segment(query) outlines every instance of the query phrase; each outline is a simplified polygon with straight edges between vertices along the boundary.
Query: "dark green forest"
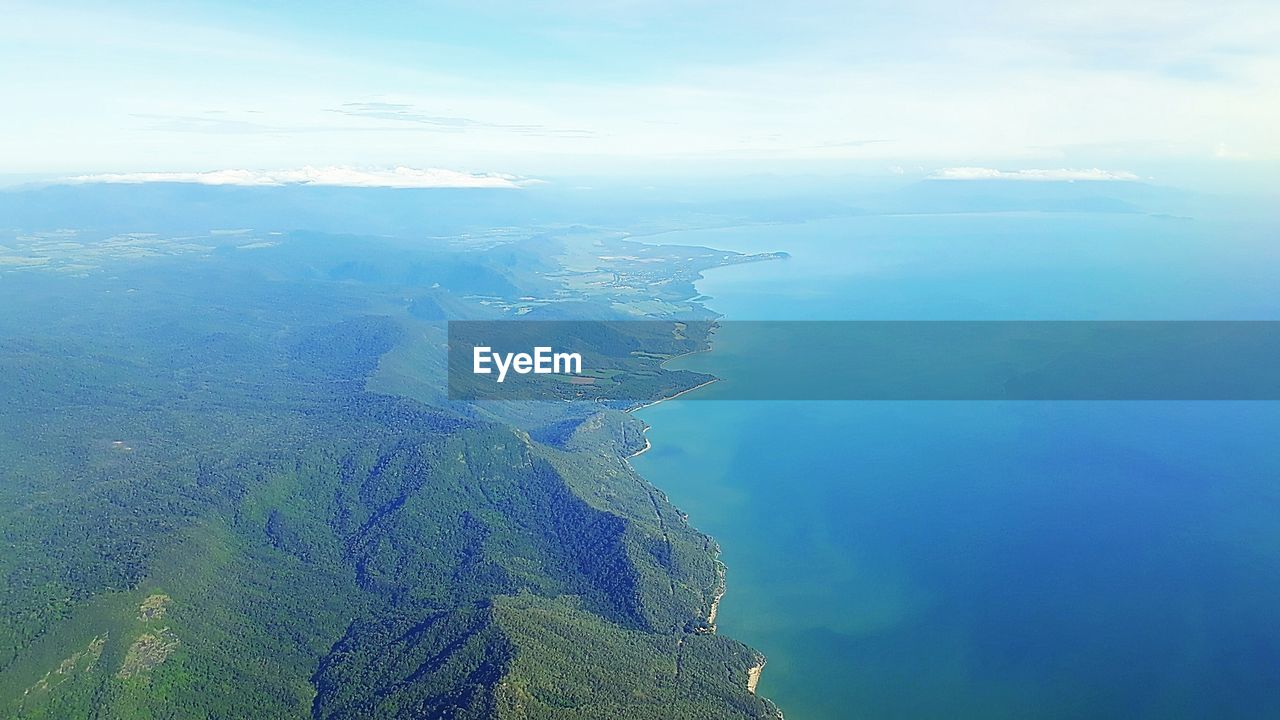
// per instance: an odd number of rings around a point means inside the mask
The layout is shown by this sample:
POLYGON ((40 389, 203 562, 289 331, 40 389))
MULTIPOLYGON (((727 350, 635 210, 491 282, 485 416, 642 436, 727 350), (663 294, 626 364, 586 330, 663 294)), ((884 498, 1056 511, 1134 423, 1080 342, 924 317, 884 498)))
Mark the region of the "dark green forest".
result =
MULTIPOLYGON (((715 546, 624 460, 643 445, 643 425, 616 402, 467 403, 450 401, 445 389, 445 319, 712 319, 691 286, 701 269, 758 258, 702 249, 653 246, 579 229, 467 241, 244 231, 178 237, 91 231, 20 232, 0 248, 0 718, 759 718, 776 716, 774 706, 746 690, 747 672, 761 657, 705 622, 724 581, 715 546)), ((617 368, 646 379, 633 396, 652 401, 704 380, 663 371, 659 361, 688 348, 670 346, 620 351, 617 368)))

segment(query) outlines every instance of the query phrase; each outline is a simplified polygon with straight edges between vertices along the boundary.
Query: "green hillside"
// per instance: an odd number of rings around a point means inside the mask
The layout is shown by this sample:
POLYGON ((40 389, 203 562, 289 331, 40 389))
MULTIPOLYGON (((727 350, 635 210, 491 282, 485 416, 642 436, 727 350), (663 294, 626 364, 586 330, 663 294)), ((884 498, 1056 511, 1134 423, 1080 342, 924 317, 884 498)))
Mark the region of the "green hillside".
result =
POLYGON ((32 262, 0 275, 0 504, 0 716, 20 718, 771 718, 774 708, 745 689, 755 652, 715 633, 705 620, 722 582, 714 546, 623 460, 643 443, 639 422, 617 409, 579 403, 469 404, 445 401, 442 319, 516 317, 539 311, 565 317, 711 317, 688 297, 699 269, 750 258, 699 249, 657 249, 622 240, 538 237, 480 248, 346 236, 233 234, 179 239, 82 234, 72 239, 28 236, 5 251, 32 262))

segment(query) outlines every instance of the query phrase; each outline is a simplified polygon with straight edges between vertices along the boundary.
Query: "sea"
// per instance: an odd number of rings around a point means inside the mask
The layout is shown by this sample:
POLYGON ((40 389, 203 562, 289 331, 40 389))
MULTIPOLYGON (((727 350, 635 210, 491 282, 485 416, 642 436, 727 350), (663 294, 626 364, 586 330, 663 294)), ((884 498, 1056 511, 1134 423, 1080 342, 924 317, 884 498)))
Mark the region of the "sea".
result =
MULTIPOLYGON (((712 401, 714 386, 641 410, 653 448, 633 461, 640 472, 721 545, 728 572, 718 631, 749 644, 768 658, 758 692, 776 702, 789 720, 869 718, 1280 718, 1280 402, 1136 401, 712 401)), ((977 213, 854 217, 668 233, 645 240, 753 252, 786 250, 790 259, 713 269, 697 286, 725 319, 716 342, 736 352, 690 355, 672 364, 732 379, 760 340, 732 320, 1153 320, 1280 319, 1280 244, 1276 226, 1249 220, 1103 213, 977 213)), ((839 373, 813 357, 798 360, 798 372, 839 373)))

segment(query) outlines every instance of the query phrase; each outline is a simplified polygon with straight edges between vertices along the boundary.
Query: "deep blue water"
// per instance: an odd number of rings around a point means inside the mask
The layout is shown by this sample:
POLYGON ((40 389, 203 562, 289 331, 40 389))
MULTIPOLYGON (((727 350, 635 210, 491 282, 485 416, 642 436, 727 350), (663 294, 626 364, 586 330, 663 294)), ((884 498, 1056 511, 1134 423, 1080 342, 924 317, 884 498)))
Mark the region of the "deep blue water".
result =
MULTIPOLYGON (((718 625, 769 656, 759 691, 777 701, 790 720, 822 718, 1069 718, 1280 717, 1280 403, 1170 402, 760 402, 708 401, 667 402, 642 411, 654 449, 635 460, 639 470, 722 544, 730 575, 718 625)), ((731 319, 1280 319, 1280 253, 1274 227, 1141 216, 1065 215, 882 216, 670 234, 660 240, 744 250, 788 250, 792 260, 714 270, 698 287, 731 319)), ((683 358, 682 365, 733 377, 729 352, 683 358)), ((729 324, 719 341, 742 349, 753 341, 729 324)))

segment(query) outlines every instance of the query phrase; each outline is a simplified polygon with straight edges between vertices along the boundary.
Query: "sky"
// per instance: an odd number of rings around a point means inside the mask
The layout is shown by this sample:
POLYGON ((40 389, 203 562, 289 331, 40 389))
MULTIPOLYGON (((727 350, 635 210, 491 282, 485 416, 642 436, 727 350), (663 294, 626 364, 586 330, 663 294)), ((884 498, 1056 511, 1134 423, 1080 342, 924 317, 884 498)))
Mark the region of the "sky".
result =
POLYGON ((199 3, 53 3, 0 0, 0 174, 95 177, 99 174, 294 171, 427 169, 516 182, 569 174, 779 172, 1038 177, 1067 171, 1116 178, 1259 184, 1280 180, 1280 6, 1275 0, 1105 0, 978 2, 898 0, 889 2, 489 1, 341 3, 276 1, 199 3))

